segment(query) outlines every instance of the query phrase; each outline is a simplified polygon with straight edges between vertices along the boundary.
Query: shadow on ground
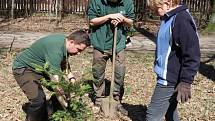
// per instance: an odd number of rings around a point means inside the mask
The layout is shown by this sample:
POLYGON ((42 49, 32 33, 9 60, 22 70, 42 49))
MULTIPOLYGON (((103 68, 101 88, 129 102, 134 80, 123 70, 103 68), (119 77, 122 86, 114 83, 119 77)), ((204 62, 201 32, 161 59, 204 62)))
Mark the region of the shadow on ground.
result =
POLYGON ((153 42, 155 43, 156 36, 152 33, 147 30, 148 29, 142 28, 135 28, 136 30, 149 39, 153 42))
POLYGON ((200 63, 200 66, 199 71, 201 74, 205 76, 209 79, 211 79, 214 83, 215 81, 215 67, 212 65, 207 63, 214 61, 215 61, 215 55, 212 56, 207 60, 203 62, 200 63))
MULTIPOLYGON (((123 107, 128 111, 128 115, 127 116, 133 121, 145 121, 147 106, 145 105, 135 105, 126 103, 122 103, 123 107)), ((106 87, 103 95, 107 96, 109 95, 110 87, 110 81, 107 80, 109 79, 105 79, 105 83, 106 87)), ((92 98, 96 95, 93 96, 93 94, 89 94, 89 97, 93 103, 95 100, 92 98)), ((91 81, 86 82, 92 86, 92 81, 91 81)))
POLYGON ((131 104, 123 103, 124 108, 128 111, 128 117, 133 121, 145 121, 147 106, 145 105, 135 105, 131 104))

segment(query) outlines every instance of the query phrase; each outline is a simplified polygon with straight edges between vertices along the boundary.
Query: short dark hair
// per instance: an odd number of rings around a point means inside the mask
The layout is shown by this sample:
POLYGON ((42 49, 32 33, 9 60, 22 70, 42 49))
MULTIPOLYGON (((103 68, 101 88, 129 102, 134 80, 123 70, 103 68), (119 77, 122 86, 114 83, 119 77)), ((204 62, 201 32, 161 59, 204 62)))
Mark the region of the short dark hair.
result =
POLYGON ((73 32, 66 37, 68 40, 73 40, 76 41, 74 42, 78 44, 82 43, 88 45, 86 46, 90 46, 90 42, 89 35, 87 31, 83 29, 79 29, 81 30, 77 30, 73 32))

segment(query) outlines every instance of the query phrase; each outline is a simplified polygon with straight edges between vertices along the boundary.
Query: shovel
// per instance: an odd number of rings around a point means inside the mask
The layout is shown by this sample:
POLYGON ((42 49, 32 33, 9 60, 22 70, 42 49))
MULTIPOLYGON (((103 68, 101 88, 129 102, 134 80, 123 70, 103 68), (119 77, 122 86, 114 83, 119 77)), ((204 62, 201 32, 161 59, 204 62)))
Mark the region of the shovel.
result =
POLYGON ((116 108, 119 103, 119 102, 113 99, 113 95, 114 81, 115 64, 116 53, 116 49, 117 33, 117 27, 115 27, 114 30, 113 46, 112 51, 113 60, 112 61, 112 75, 111 82, 110 91, 110 95, 105 98, 102 98, 102 110, 104 113, 106 117, 115 118, 116 116, 116 108))

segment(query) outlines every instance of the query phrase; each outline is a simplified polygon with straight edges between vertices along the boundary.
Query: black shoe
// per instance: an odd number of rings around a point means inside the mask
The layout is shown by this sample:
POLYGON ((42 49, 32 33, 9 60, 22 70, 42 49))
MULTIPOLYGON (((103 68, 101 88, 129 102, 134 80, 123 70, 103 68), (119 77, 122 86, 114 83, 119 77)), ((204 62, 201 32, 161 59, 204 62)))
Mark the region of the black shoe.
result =
POLYGON ((29 109, 28 108, 30 104, 28 105, 23 106, 23 110, 26 111, 26 117, 25 121, 48 121, 48 116, 46 108, 46 105, 45 104, 43 105, 38 109, 34 111, 29 111, 29 109))
POLYGON ((30 104, 31 103, 26 103, 22 105, 22 109, 26 114, 27 112, 28 108, 30 104))

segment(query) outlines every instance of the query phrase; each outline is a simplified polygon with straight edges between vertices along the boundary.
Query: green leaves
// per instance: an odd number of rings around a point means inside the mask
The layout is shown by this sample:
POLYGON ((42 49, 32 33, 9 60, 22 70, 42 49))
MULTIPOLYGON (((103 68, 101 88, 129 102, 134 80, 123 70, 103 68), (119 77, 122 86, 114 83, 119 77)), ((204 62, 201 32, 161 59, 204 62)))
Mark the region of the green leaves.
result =
POLYGON ((34 63, 30 64, 35 68, 36 72, 41 73, 45 71, 45 69, 41 66, 34 63))
POLYGON ((71 101, 69 107, 68 106, 67 110, 59 110, 52 115, 51 120, 54 121, 84 121, 89 118, 92 114, 89 112, 91 112, 81 98, 74 98, 69 101, 71 101))
POLYGON ((54 81, 47 80, 44 78, 42 78, 41 81, 40 81, 43 86, 47 88, 55 89, 58 85, 58 83, 56 82, 52 82, 54 81))
MULTIPOLYGON (((54 113, 51 118, 52 121, 84 121, 89 118, 92 114, 88 112, 92 112, 88 108, 86 104, 82 99, 84 95, 92 90, 90 85, 85 82, 87 80, 91 80, 92 78, 91 73, 90 75, 89 71, 84 72, 83 77, 82 79, 78 80, 77 80, 73 83, 66 79, 67 75, 60 70, 58 71, 51 70, 48 62, 46 62, 43 67, 35 64, 32 64, 35 69, 38 73, 41 73, 49 77, 52 75, 58 75, 60 78, 59 82, 53 81, 49 78, 42 78, 41 80, 41 84, 45 87, 49 89, 53 90, 58 87, 62 89, 67 96, 70 95, 69 100, 69 106, 65 109, 67 110, 58 110, 55 112, 54 113)), ((55 94, 55 93, 56 92, 52 93, 55 94)))

